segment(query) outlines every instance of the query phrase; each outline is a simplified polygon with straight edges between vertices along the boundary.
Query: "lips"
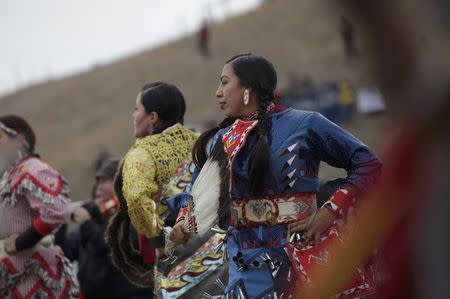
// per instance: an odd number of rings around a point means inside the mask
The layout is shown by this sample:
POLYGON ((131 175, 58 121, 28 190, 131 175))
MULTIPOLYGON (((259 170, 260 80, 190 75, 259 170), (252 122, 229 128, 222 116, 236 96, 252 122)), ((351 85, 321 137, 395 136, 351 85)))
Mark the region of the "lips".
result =
POLYGON ((219 104, 220 109, 222 109, 223 110, 225 106, 225 102, 220 101, 219 104))

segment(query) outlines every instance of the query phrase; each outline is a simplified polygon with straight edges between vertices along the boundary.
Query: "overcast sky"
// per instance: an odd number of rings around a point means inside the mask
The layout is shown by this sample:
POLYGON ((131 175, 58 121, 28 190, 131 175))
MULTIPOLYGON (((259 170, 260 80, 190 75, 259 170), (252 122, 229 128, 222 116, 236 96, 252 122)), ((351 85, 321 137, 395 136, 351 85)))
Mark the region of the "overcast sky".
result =
POLYGON ((252 9, 262 1, 260 0, 115 0, 0 0, 0 35, 2 39, 0 50, 0 96, 23 86, 51 78, 55 78, 88 69, 95 64, 102 64, 159 44, 196 30, 205 17, 217 20, 252 9))

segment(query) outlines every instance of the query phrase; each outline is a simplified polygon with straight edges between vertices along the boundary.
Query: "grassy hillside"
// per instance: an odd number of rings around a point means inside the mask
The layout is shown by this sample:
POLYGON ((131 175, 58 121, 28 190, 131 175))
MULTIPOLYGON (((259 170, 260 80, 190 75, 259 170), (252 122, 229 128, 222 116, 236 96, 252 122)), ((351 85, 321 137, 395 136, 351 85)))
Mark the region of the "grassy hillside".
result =
MULTIPOLYGON (((316 83, 345 78, 358 85, 364 82, 364 66, 357 64, 349 65, 344 57, 339 35, 339 17, 321 1, 278 0, 269 2, 257 10, 212 26, 212 57, 204 59, 197 52, 195 36, 189 36, 158 48, 143 52, 108 65, 98 66, 88 72, 30 87, 0 99, 0 113, 17 113, 26 117, 36 129, 38 137, 38 150, 44 158, 61 171, 71 182, 75 200, 82 199, 89 194, 92 183, 91 161, 100 149, 106 149, 121 157, 133 142, 131 117, 137 92, 144 83, 157 80, 168 81, 180 87, 187 100, 188 107, 186 121, 192 124, 213 118, 218 120, 223 117, 216 105, 215 92, 218 85, 218 78, 224 61, 236 53, 249 51, 265 55, 273 62, 279 73, 279 88, 286 86, 290 74, 309 75, 316 83)), ((382 118, 370 119, 359 116, 348 128, 357 136, 372 145, 383 122, 382 118)), ((325 169, 324 176, 331 176, 336 173, 325 169)))

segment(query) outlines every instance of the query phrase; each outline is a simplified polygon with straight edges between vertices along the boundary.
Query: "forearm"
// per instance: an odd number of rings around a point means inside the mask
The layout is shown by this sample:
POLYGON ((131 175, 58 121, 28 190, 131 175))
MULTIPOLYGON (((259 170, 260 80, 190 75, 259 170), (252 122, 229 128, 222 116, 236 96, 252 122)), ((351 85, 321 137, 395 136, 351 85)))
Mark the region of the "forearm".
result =
POLYGON ((20 234, 17 238, 15 242, 16 250, 19 251, 28 249, 33 247, 44 237, 52 232, 55 226, 49 224, 42 221, 43 220, 39 217, 34 220, 32 225, 24 232, 20 234))

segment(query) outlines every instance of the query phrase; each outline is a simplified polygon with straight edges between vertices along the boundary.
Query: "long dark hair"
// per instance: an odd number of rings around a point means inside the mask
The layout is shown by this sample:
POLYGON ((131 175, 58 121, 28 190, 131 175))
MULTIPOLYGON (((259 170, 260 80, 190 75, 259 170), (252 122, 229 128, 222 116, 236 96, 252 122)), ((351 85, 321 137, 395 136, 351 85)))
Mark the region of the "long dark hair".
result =
MULTIPOLYGON (((275 92, 277 84, 277 73, 271 62, 259 55, 249 53, 247 54, 240 54, 233 57, 226 62, 232 66, 234 72, 239 79, 240 85, 250 88, 256 93, 259 105, 258 112, 258 124, 257 128, 258 136, 258 140, 254 146, 251 154, 248 172, 249 176, 249 187, 250 194, 257 196, 264 192, 264 187, 267 177, 270 172, 270 163, 269 144, 271 140, 270 134, 266 134, 270 131, 270 123, 267 113, 267 108, 269 104, 275 97, 275 92)), ((217 131, 230 125, 234 122, 234 119, 226 118, 218 127, 208 130, 201 135, 194 146, 193 151, 193 159, 199 170, 203 166, 207 159, 206 146, 211 138, 217 131)))
POLYGON ((122 173, 123 167, 122 161, 114 181, 114 188, 120 203, 118 211, 110 220, 105 233, 105 240, 111 249, 111 259, 117 269, 119 269, 130 282, 140 287, 152 287, 154 283, 154 265, 146 264, 143 261, 139 251, 132 245, 133 243, 131 236, 131 221, 128 214, 128 210, 126 201, 122 191, 123 183, 122 173))
POLYGON ((154 133, 161 133, 161 132, 177 123, 184 123, 184 115, 186 110, 186 106, 184 97, 178 88, 171 84, 163 82, 153 82, 144 86, 141 91, 141 102, 147 114, 154 112, 158 113, 159 122, 154 129, 154 133))

